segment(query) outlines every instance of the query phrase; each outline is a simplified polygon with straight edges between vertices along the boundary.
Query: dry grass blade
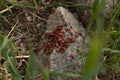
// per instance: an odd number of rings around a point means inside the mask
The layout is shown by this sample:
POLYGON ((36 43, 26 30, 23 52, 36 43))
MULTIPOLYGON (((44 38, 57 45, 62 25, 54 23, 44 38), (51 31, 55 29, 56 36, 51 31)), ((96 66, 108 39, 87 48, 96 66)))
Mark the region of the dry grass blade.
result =
POLYGON ((5 9, 0 11, 0 14, 2 14, 8 11, 12 8, 14 7, 14 5, 9 7, 8 7, 5 9))
POLYGON ((97 75, 96 75, 94 80, 99 80, 97 75))
POLYGON ((8 71, 7 68, 3 67, 0 67, 0 80, 4 80, 2 79, 7 80, 12 80, 12 77, 8 71), (1 76, 2 76, 2 77, 1 78, 1 76))
POLYGON ((15 56, 16 59, 21 58, 19 59, 25 58, 29 58, 31 56, 27 55, 22 55, 24 56, 15 56))
POLYGON ((47 24, 47 20, 43 18, 42 18, 39 16, 31 12, 30 14, 31 14, 35 17, 36 17, 41 20, 45 21, 47 24))
POLYGON ((11 33, 12 33, 15 28, 17 24, 15 24, 10 31, 7 36, 8 37, 9 37, 11 33))

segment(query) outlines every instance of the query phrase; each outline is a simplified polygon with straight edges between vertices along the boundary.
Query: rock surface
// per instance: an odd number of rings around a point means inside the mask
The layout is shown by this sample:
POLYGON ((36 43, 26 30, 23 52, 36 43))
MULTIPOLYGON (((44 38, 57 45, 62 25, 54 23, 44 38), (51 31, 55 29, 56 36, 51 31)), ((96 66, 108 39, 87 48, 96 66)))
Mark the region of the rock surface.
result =
MULTIPOLYGON (((45 33, 42 37, 40 51, 39 55, 39 59, 43 62, 44 66, 48 66, 49 64, 49 70, 52 71, 62 72, 79 73, 81 70, 82 66, 84 63, 84 58, 75 51, 78 49, 84 54, 88 49, 88 44, 89 40, 88 36, 86 36, 85 30, 81 25, 75 18, 71 13, 70 11, 60 6, 56 9, 53 11, 55 12, 50 15, 49 14, 48 21, 47 26, 46 24, 47 29, 45 33)), ((76 80, 76 78, 64 77, 55 76, 51 76, 51 80, 76 80)))

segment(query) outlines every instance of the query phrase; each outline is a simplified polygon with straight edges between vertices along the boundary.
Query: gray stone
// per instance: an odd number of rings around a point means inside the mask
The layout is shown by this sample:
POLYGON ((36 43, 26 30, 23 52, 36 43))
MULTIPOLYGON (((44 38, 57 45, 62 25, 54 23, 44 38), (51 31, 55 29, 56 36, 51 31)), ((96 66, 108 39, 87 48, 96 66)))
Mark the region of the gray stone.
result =
MULTIPOLYGON (((83 53, 81 54, 85 54, 88 50, 89 37, 87 36, 86 35, 85 30, 81 25, 71 13, 70 11, 60 6, 60 7, 57 8, 53 14, 49 15, 48 20, 47 26, 46 24, 47 29, 45 33, 42 38, 41 45, 43 47, 45 46, 43 46, 51 37, 50 38, 46 38, 46 33, 51 33, 57 29, 61 24, 62 28, 63 32, 64 30, 64 36, 62 36, 63 38, 68 39, 68 37, 71 37, 75 39, 73 42, 69 42, 70 45, 64 50, 59 52, 56 47, 51 48, 53 49, 51 53, 46 53, 44 50, 44 48, 41 49, 39 56, 40 57, 39 59, 43 62, 44 66, 48 66, 48 64, 50 68, 48 69, 51 71, 63 72, 78 73, 80 72, 84 63, 84 58, 75 51, 78 49, 83 53), (78 34, 76 33, 79 33, 80 31, 80 34, 78 34), (68 29, 68 31, 65 30, 68 29), (78 35, 76 37, 76 34, 78 35), (70 28, 70 33, 69 31, 70 28)), ((77 78, 64 77, 56 76, 51 76, 51 80, 76 80, 77 78)))

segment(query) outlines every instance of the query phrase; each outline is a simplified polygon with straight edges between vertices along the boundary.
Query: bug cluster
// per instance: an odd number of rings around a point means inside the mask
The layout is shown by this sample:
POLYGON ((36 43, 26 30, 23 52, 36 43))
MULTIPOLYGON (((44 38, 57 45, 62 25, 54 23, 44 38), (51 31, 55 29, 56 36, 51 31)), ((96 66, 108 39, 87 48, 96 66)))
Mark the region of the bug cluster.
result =
MULTIPOLYGON (((71 34, 72 36, 73 32, 71 32, 71 29, 67 28, 64 30, 62 25, 61 25, 57 27, 58 28, 54 30, 50 33, 46 33, 46 38, 48 38, 48 41, 44 43, 43 48, 44 52, 46 53, 50 53, 50 55, 53 51, 53 49, 56 49, 57 52, 63 53, 70 45, 70 43, 76 42, 75 41, 77 37, 69 36, 67 37, 65 37, 65 31, 71 34)), ((75 32, 75 36, 77 35, 77 36, 81 33, 75 31, 74 34, 75 32)))

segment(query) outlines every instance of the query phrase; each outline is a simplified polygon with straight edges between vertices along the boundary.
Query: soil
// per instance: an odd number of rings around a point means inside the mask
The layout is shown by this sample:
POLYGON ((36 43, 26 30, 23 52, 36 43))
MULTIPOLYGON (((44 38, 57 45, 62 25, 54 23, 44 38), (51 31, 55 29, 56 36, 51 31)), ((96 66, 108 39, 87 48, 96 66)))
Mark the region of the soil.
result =
MULTIPOLYGON (((35 49, 41 45, 39 45, 41 38, 41 37, 44 33, 44 32, 46 29, 47 18, 49 14, 49 11, 47 10, 41 10, 39 11, 35 9, 25 9, 24 7, 24 9, 20 7, 14 7, 13 9, 12 7, 12 12, 9 12, 9 11, 3 14, 4 17, 5 15, 9 22, 10 23, 8 23, 0 17, 0 23, 1 29, 0 33, 7 36, 10 39, 14 42, 17 47, 15 48, 18 50, 22 52, 22 54, 27 55, 29 55, 29 49, 31 45, 33 49, 35 49)), ((16 65, 17 68, 18 66, 18 69, 21 75, 24 75, 25 74, 25 70, 26 64, 22 61, 23 59, 22 60, 16 59, 19 60, 18 63, 22 62, 22 65, 16 65)), ((0 76, 4 76, 4 79, 8 80, 7 76, 5 76, 9 74, 7 73, 3 73, 2 71, 2 75, 1 73, 0 76)), ((1 68, 5 69, 4 72, 6 72, 6 67, 5 65, 4 67, 2 63, 2 67, 0 64, 0 68, 1 68)), ((11 78, 10 74, 8 75, 9 79, 11 78)), ((15 54, 18 55, 20 54, 15 54)))
POLYGON ((1 30, 1 32, 5 35, 9 36, 9 38, 11 38, 16 44, 19 48, 20 50, 25 51, 29 48, 30 44, 31 45, 35 48, 35 47, 39 46, 40 39, 46 28, 45 26, 47 19, 46 21, 48 14, 48 12, 46 11, 40 11, 40 12, 36 10, 27 9, 23 9, 18 7, 16 7, 12 9, 12 13, 8 12, 4 14, 6 16, 7 14, 7 19, 9 20, 10 24, 5 22, 3 19, 0 19, 1 24, 2 23, 1 25, 3 26, 1 30), (12 34, 9 34, 12 29, 12 28, 15 24, 16 25, 14 29, 11 33, 12 34))

